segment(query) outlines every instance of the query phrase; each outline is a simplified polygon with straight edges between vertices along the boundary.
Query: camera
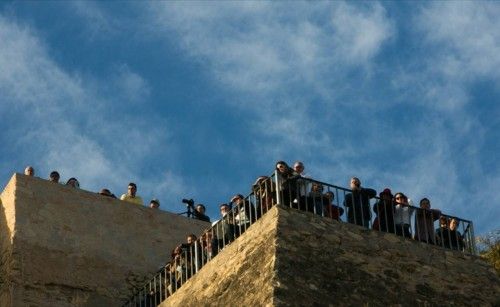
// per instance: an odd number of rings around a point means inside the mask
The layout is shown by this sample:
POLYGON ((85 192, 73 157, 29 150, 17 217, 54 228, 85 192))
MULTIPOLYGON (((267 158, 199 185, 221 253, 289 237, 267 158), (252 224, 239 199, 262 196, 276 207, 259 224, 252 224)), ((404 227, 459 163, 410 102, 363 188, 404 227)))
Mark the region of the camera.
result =
POLYGON ((192 207, 194 206, 194 200, 192 199, 182 199, 182 203, 184 203, 187 205, 185 206, 192 207))

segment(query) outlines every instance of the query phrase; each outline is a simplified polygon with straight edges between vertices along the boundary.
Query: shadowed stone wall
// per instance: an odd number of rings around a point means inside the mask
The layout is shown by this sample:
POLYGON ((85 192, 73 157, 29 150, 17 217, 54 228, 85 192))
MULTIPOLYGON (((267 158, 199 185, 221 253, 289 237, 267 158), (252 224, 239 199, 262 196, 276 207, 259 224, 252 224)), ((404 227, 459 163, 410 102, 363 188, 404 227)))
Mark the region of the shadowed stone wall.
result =
POLYGON ((184 241, 188 233, 200 233, 210 225, 207 223, 101 196, 97 194, 52 183, 42 179, 15 174, 1 195, 0 218, 0 306, 120 306, 130 294, 134 287, 142 286, 148 274, 153 273, 170 258, 170 251, 178 244, 184 241))
POLYGON ((287 208, 275 207, 244 234, 209 263, 161 306, 253 306, 388 306, 494 306, 500 304, 500 281, 492 267, 478 258, 383 233, 370 231, 354 225, 343 223, 287 208))
POLYGON ((160 307, 171 306, 273 306, 275 256, 276 252, 276 220, 278 211, 274 210, 269 212, 252 226, 240 237, 222 250, 218 256, 208 263, 169 298, 162 303, 160 307))

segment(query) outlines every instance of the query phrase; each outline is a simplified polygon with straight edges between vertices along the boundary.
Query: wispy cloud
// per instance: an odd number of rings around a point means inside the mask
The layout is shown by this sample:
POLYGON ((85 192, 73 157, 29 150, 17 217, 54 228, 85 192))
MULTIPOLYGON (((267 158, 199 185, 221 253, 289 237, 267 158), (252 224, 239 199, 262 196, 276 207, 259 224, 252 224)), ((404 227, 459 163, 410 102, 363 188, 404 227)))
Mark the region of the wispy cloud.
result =
POLYGON ((24 161, 34 165, 40 177, 54 169, 60 171, 63 179, 75 176, 80 180, 82 188, 96 191, 103 187, 110 187, 118 193, 125 188, 129 180, 149 182, 141 191, 146 194, 180 193, 181 185, 173 190, 164 184, 174 181, 182 182, 181 178, 171 172, 164 176, 155 177, 155 173, 147 174, 140 168, 141 163, 159 149, 164 150, 164 154, 168 156, 168 150, 162 146, 158 146, 157 141, 169 137, 164 125, 149 126, 149 117, 145 118, 120 111, 119 104, 124 110, 129 105, 135 105, 138 100, 144 101, 148 97, 150 89, 146 81, 139 75, 131 70, 125 65, 119 67, 112 78, 113 91, 124 95, 113 97, 99 96, 98 92, 106 92, 105 85, 99 86, 97 81, 67 72, 51 59, 48 48, 33 29, 0 16, 0 39, 3 43, 0 47, 0 86, 2 111, 5 125, 17 128, 8 130, 9 142, 19 162, 24 161))
POLYGON ((207 5, 203 3, 184 5, 177 3, 162 3, 153 5, 151 10, 156 17, 154 30, 167 36, 174 32, 184 51, 190 56, 203 63, 213 71, 215 79, 226 89, 238 91, 238 99, 226 101, 234 107, 247 109, 256 114, 258 124, 251 127, 257 134, 267 136, 276 141, 275 147, 285 150, 290 147, 297 148, 300 156, 301 148, 309 148, 313 151, 325 146, 329 147, 328 138, 317 125, 324 117, 316 121, 311 117, 310 110, 318 96, 332 98, 331 105, 335 105, 336 83, 351 70, 368 65, 383 45, 395 32, 384 8, 378 4, 368 5, 361 12, 349 4, 308 3, 294 2, 292 10, 284 8, 285 4, 253 2, 249 4, 221 3, 207 5))

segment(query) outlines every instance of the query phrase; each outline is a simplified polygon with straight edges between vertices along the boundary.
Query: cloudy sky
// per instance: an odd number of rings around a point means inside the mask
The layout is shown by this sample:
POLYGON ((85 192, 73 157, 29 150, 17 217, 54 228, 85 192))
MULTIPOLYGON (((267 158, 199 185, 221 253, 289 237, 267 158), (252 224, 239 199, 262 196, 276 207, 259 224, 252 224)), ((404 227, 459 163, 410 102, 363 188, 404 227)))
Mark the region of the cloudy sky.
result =
POLYGON ((63 181, 76 176, 85 190, 96 191, 106 186, 118 195, 124 193, 128 182, 135 181, 144 200, 159 197, 162 209, 175 212, 183 211, 182 198, 192 198, 207 205, 210 217, 217 218, 218 205, 237 193, 247 194, 256 176, 270 174, 277 160, 304 161, 308 173, 315 179, 346 187, 351 176, 357 175, 365 186, 404 192, 412 199, 430 198, 434 208, 474 221, 477 235, 500 227, 500 163, 498 159, 500 131, 500 4, 493 2, 285 2, 135 2, 4 1, 0 3, 0 112, 1 118, 0 181, 5 185, 14 172, 21 172, 26 165, 34 165, 38 176, 45 178, 51 170, 59 170, 63 181))

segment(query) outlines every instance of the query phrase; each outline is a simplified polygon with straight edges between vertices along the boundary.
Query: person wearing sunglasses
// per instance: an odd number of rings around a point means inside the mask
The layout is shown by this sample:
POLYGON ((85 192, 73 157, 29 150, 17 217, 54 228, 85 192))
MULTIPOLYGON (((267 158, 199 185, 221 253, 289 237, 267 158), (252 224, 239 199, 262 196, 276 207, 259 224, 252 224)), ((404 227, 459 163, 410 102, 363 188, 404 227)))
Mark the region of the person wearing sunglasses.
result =
POLYGON ((394 213, 394 219, 396 234, 411 239, 411 230, 410 225, 411 221, 411 217, 413 213, 413 209, 409 206, 408 201, 408 197, 401 192, 395 193, 394 200, 395 205, 394 208, 395 212, 394 213))

